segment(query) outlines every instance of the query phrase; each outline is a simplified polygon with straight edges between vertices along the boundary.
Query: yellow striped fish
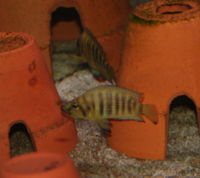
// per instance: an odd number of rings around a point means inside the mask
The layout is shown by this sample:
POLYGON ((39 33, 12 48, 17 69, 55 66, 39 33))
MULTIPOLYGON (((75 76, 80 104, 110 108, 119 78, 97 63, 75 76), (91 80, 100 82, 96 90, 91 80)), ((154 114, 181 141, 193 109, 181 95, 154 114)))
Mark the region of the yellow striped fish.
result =
POLYGON ((79 119, 91 120, 97 123, 102 129, 109 130, 109 123, 108 119, 130 120, 143 121, 140 115, 143 114, 150 120, 155 123, 157 122, 157 115, 158 117, 157 111, 153 105, 143 104, 140 103, 141 101, 142 94, 128 89, 116 86, 100 86, 89 90, 79 97, 68 103, 64 103, 61 109, 73 117, 79 119))
POLYGON ((113 83, 115 80, 115 74, 113 68, 108 64, 105 53, 103 49, 91 32, 87 29, 85 28, 79 39, 77 43, 79 51, 79 55, 81 55, 76 57, 79 58, 84 62, 88 64, 90 69, 93 74, 102 76, 109 81, 113 83))

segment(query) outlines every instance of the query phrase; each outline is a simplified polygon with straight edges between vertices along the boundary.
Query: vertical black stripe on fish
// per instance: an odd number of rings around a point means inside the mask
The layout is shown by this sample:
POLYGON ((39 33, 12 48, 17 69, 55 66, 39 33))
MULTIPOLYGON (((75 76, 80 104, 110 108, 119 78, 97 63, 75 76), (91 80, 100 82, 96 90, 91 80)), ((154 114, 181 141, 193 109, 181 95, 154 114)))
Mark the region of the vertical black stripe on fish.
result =
POLYGON ((83 32, 82 37, 81 35, 80 43, 82 51, 82 55, 87 58, 88 58, 87 52, 88 44, 86 32, 83 32))
POLYGON ((103 63, 104 58, 103 57, 102 51, 98 49, 98 63, 102 65, 103 63))
POLYGON ((95 104, 94 95, 92 94, 89 96, 91 97, 90 102, 92 110, 95 111, 95 104))
POLYGON ((91 48, 90 39, 88 38, 86 38, 86 45, 85 52, 86 56, 89 61, 91 60, 91 48))
POLYGON ((94 60, 95 58, 94 63, 97 67, 98 66, 99 69, 99 58, 98 49, 95 45, 95 54, 94 58, 95 56, 94 60))
POLYGON ((122 102, 121 107, 121 112, 124 113, 125 111, 125 101, 126 103, 125 98, 126 100, 125 95, 122 95, 121 98, 121 104, 122 102))
POLYGON ((135 99, 132 97, 131 96, 128 100, 128 112, 131 113, 135 108, 135 99))
POLYGON ((93 63, 98 65, 99 64, 98 60, 99 60, 98 52, 98 48, 97 48, 96 44, 93 44, 94 49, 93 47, 94 51, 93 56, 94 54, 93 58, 94 56, 93 60, 94 59, 93 63))
POLYGON ((98 45, 97 47, 94 40, 92 44, 93 51, 92 55, 93 59, 92 63, 93 61, 93 64, 98 65, 99 62, 97 61, 99 60, 98 53, 98 45))
POLYGON ((99 112, 100 116, 103 116, 104 112, 104 106, 103 95, 100 91, 98 94, 99 100, 99 112))
POLYGON ((94 56, 95 54, 95 59, 98 59, 99 61, 99 50, 98 46, 99 48, 98 44, 95 45, 95 49, 94 56))
POLYGON ((82 113, 82 114, 85 118, 87 115, 87 113, 81 105, 80 104, 79 108, 82 113))
POLYGON ((110 115, 112 114, 112 104, 113 106, 112 99, 112 93, 106 93, 106 97, 107 103, 106 101, 107 109, 107 114, 110 115))
POLYGON ((91 57, 94 59, 92 60, 96 60, 96 48, 94 44, 92 44, 91 49, 91 57))
POLYGON ((132 105, 132 109, 133 107, 132 111, 136 111, 137 103, 138 105, 138 100, 135 99, 137 98, 133 98, 134 103, 133 101, 132 105))
POLYGON ((85 112, 89 112, 91 108, 90 109, 90 104, 87 100, 84 94, 82 97, 83 104, 84 103, 83 107, 85 111, 85 112))
POLYGON ((119 103, 120 105, 119 100, 119 94, 117 92, 115 95, 115 113, 118 114, 119 112, 119 103))
POLYGON ((98 48, 96 46, 94 49, 94 53, 95 59, 98 59, 98 48))
POLYGON ((96 42, 94 38, 91 36, 90 37, 90 56, 93 61, 96 60, 96 59, 95 53, 96 47, 95 41, 96 42))
POLYGON ((80 40, 79 38, 79 43, 80 51, 81 55, 83 55, 85 50, 85 46, 84 39, 85 35, 84 32, 81 36, 80 40))
POLYGON ((132 107, 132 98, 131 96, 128 100, 128 106, 127 104, 128 112, 129 113, 131 113, 132 107))
POLYGON ((88 40, 87 51, 89 60, 92 61, 93 59, 93 52, 92 45, 91 38, 88 38, 88 40))

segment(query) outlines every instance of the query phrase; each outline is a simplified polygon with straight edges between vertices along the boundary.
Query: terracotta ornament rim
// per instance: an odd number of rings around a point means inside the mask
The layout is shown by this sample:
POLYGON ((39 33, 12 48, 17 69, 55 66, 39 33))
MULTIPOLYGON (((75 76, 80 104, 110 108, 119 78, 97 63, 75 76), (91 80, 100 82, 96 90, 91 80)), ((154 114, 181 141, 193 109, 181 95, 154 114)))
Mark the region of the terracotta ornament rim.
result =
POLYGON ((132 13, 138 17, 143 19, 146 20, 156 21, 165 22, 170 22, 182 20, 189 20, 193 18, 200 17, 200 2, 196 0, 154 0, 140 5, 135 8, 132 13))
MULTIPOLYGON (((7 49, 4 51, 0 51, 0 56, 5 55, 12 53, 18 53, 18 52, 30 47, 34 42, 34 41, 33 37, 29 34, 22 32, 0 32, 0 46, 2 42, 3 44, 3 40, 5 40, 9 38, 10 38, 10 40, 7 45, 9 45, 6 47, 11 49, 7 49), (12 41, 17 39, 17 40, 21 40, 21 43, 24 42, 23 44, 18 44, 18 46, 14 47, 10 47, 11 44, 12 46, 11 42, 14 42, 12 41)), ((14 45, 17 45, 15 42, 14 45)), ((4 44, 1 46, 5 46, 4 44)))

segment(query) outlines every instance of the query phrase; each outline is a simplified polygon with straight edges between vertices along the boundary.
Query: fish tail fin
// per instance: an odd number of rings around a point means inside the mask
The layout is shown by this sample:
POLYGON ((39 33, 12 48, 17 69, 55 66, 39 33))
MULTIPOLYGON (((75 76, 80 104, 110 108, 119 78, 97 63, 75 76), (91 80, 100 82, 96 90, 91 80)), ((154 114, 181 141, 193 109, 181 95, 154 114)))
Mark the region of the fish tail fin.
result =
POLYGON ((99 71, 103 77, 104 76, 107 80, 111 81, 111 79, 115 79, 115 74, 113 69, 107 62, 105 53, 102 47, 97 40, 93 34, 86 28, 84 28, 84 30, 78 41, 79 54, 84 57, 87 61, 90 67, 94 69, 99 71))
POLYGON ((156 108, 155 105, 147 104, 142 104, 142 114, 144 114, 151 122, 156 123, 158 122, 158 113, 156 108))

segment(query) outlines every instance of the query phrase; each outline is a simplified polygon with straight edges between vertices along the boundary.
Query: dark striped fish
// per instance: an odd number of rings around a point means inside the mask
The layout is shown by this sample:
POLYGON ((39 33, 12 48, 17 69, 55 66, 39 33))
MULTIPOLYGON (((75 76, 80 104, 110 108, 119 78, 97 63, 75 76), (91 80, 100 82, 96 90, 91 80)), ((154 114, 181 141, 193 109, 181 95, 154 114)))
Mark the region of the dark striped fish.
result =
POLYGON ((130 120, 143 121, 140 115, 143 114, 150 120, 155 123, 157 122, 157 112, 154 106, 146 104, 141 104, 141 96, 142 94, 128 89, 116 86, 101 86, 93 89, 89 90, 82 95, 76 99, 68 103, 63 103, 62 109, 70 115, 75 118, 95 121, 101 128, 109 130, 109 124, 108 119, 130 120))
POLYGON ((90 68, 92 73, 97 75, 101 75, 106 79, 111 82, 112 82, 115 80, 115 76, 113 68, 109 65, 106 59, 105 53, 103 49, 91 32, 87 29, 84 29, 84 30, 78 41, 78 45, 80 56, 83 60, 85 62, 89 65, 90 68))

